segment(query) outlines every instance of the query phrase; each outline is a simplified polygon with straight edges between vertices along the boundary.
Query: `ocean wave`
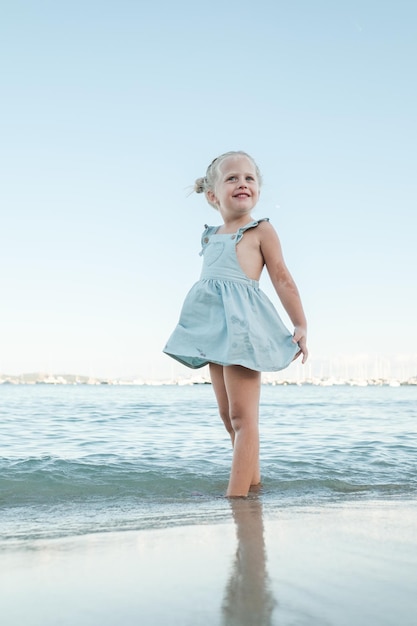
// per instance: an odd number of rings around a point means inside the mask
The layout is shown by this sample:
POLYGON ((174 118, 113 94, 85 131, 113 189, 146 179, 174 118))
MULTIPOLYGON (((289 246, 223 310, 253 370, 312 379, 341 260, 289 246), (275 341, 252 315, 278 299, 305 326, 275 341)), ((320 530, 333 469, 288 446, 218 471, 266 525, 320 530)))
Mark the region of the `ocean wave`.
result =
MULTIPOLYGON (((1 416, 0 499, 0 538, 7 542, 37 538, 217 521, 230 515, 226 492, 232 455, 230 442, 219 420, 212 390, 200 385, 192 389, 121 389, 103 390, 62 388, 53 390, 21 389, 2 396, 1 416)), ((263 484, 261 495, 265 511, 288 507, 377 499, 417 498, 417 450, 415 389, 346 390, 295 388, 267 388, 262 391, 261 422, 261 465, 263 484)))
MULTIPOLYGON (((188 469, 174 465, 158 468, 154 463, 122 460, 115 458, 97 458, 80 461, 46 457, 38 459, 12 460, 0 460, 0 508, 62 503, 70 501, 85 501, 103 499, 118 501, 128 498, 134 498, 140 501, 165 502, 198 495, 210 498, 223 494, 228 478, 228 465, 221 466, 205 461, 193 462, 188 469)), ((350 494, 400 492, 404 494, 417 492, 417 476, 402 472, 394 482, 392 471, 369 472, 358 469, 352 475, 322 464, 294 463, 285 464, 281 463, 266 467, 264 474, 264 493, 277 493, 295 500, 304 500, 310 496, 334 496, 350 494)))

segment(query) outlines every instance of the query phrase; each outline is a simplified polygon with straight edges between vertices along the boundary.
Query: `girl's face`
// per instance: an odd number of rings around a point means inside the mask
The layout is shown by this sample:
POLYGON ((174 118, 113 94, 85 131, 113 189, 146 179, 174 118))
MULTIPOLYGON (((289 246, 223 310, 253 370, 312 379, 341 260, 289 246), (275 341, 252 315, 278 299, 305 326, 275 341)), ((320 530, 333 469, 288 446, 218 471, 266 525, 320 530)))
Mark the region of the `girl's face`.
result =
POLYGON ((255 166, 249 158, 243 155, 227 157, 219 166, 218 177, 214 192, 207 191, 208 199, 215 204, 221 213, 226 212, 232 216, 238 216, 250 213, 258 201, 260 191, 255 166))

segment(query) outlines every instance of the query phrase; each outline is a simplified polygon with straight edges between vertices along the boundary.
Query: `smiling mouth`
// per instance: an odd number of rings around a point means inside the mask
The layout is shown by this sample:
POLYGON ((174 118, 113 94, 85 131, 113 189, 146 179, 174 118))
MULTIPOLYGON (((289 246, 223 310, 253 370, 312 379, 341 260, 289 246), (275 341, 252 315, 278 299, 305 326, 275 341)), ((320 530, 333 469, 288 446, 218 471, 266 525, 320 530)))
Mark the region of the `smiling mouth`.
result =
POLYGON ((249 198, 250 196, 250 195, 245 193, 242 193, 234 195, 235 198, 249 198))

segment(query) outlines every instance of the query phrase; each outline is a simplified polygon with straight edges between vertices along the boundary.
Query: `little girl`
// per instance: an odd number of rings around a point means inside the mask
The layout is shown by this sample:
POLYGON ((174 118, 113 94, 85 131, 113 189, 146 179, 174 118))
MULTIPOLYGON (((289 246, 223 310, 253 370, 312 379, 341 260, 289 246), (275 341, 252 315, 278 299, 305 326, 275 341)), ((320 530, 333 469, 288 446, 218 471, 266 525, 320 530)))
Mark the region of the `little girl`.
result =
POLYGON ((258 420, 261 378, 261 371, 275 371, 283 369, 301 354, 303 364, 308 356, 306 344, 306 320, 297 287, 285 264, 278 236, 267 218, 254 220, 251 214, 259 198, 262 179, 257 165, 247 153, 239 151, 226 153, 216 158, 207 169, 206 176, 196 180, 194 188, 197 193, 204 193, 209 204, 219 211, 224 223, 217 227, 206 226, 202 236, 202 253, 204 260, 201 277, 186 296, 178 324, 163 351, 189 367, 196 368, 209 364, 211 378, 221 417, 232 441, 233 453, 231 473, 226 495, 230 497, 247 496, 250 488, 260 484, 258 420), (275 289, 295 328, 293 335, 287 330, 269 299, 259 288, 259 278, 265 264, 275 289))

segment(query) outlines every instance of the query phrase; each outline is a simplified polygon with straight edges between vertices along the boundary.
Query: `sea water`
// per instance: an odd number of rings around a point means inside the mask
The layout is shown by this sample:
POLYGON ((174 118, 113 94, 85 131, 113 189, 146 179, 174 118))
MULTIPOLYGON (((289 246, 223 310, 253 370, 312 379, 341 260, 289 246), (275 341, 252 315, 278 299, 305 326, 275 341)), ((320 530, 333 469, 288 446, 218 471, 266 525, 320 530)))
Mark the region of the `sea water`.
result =
MULTIPOLYGON (((211 385, 175 386, 1 385, 0 390, 0 539, 3 546, 39 538, 51 538, 90 533, 165 527, 182 524, 198 524, 224 520, 231 515, 225 495, 232 453, 230 440, 218 415, 211 385)), ((263 385, 260 412, 262 495, 265 516, 284 507, 323 505, 348 501, 363 502, 378 499, 415 499, 417 495, 417 386, 326 387, 303 385, 263 385)))

